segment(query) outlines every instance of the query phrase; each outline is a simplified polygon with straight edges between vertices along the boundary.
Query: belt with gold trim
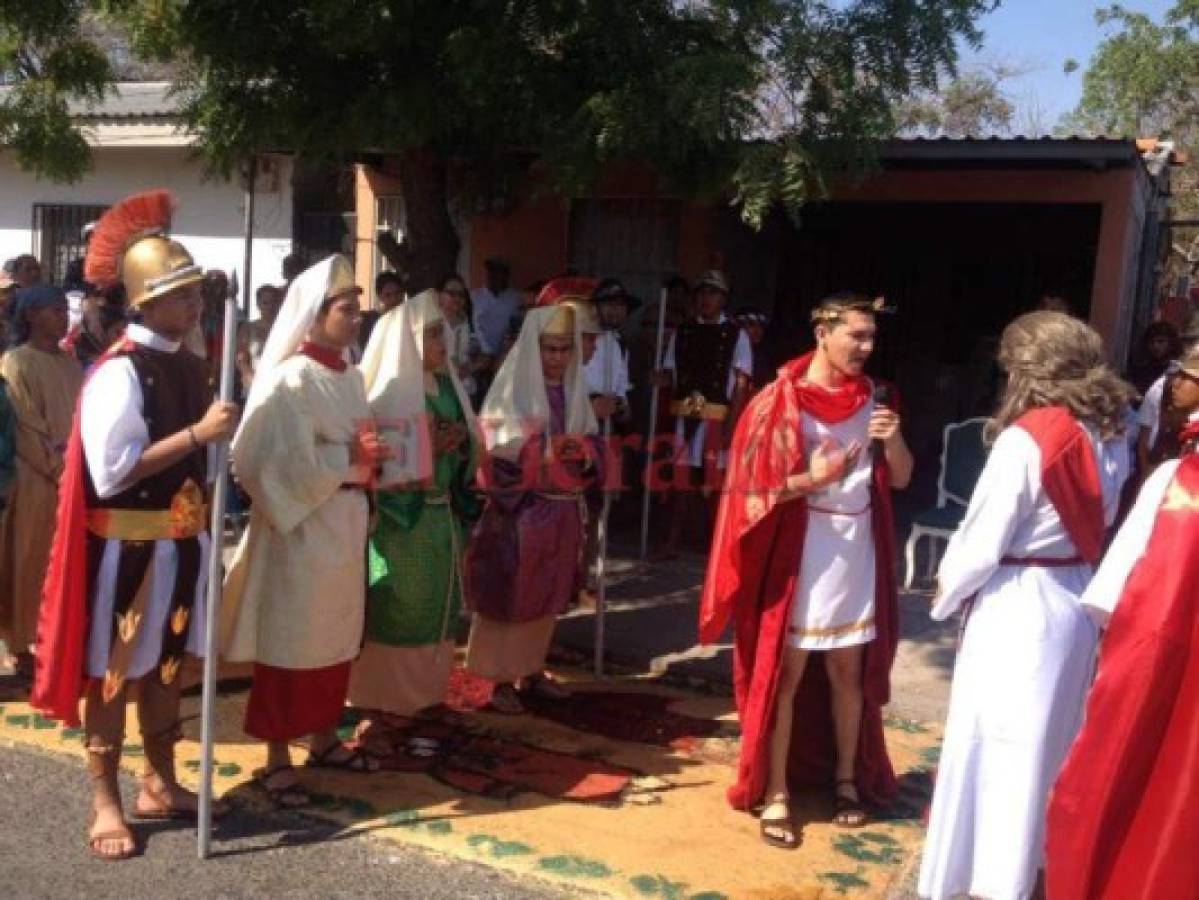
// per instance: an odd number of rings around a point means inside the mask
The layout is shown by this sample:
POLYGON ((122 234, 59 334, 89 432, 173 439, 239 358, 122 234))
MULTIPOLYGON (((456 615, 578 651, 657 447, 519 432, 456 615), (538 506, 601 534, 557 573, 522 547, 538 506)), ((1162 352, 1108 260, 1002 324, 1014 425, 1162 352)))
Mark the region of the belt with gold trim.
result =
POLYGON ((672 401, 670 409, 672 415, 688 418, 711 420, 723 420, 728 416, 729 408, 727 404, 709 402, 699 391, 694 391, 685 398, 672 401))
POLYGON ((183 518, 170 510, 139 510, 100 508, 87 510, 87 529, 100 538, 130 541, 179 540, 195 537, 207 530, 207 506, 201 506, 199 515, 191 514, 183 518))

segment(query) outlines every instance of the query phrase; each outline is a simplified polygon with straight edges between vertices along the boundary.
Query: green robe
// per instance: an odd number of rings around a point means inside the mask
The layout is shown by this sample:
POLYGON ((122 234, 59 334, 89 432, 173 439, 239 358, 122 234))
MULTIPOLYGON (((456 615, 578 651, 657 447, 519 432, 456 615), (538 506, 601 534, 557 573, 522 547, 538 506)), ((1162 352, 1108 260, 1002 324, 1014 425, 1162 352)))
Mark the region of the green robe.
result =
MULTIPOLYGON (((435 457, 431 489, 381 491, 378 496, 378 523, 368 545, 368 598, 366 634, 368 641, 399 647, 415 647, 438 643, 452 636, 462 602, 461 562, 469 522, 477 517, 481 503, 467 487, 476 465, 476 449, 471 442, 454 451, 435 457), (436 502, 445 497, 449 502, 436 502)), ((426 409, 433 421, 465 422, 464 416, 450 378, 438 374, 438 395, 426 395, 426 409)))

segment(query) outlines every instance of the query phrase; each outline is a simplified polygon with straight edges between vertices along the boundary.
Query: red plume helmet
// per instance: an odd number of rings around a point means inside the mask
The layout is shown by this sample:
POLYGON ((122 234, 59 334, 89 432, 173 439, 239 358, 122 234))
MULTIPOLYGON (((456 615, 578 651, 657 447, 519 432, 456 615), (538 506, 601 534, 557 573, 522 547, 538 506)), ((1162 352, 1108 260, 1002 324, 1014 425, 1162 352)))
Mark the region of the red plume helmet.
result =
POLYGON ((136 241, 147 236, 164 234, 170 226, 173 204, 171 194, 166 189, 156 189, 131 196, 119 202, 106 211, 97 223, 92 233, 85 262, 85 279, 105 289, 122 279, 121 267, 125 253, 136 241))

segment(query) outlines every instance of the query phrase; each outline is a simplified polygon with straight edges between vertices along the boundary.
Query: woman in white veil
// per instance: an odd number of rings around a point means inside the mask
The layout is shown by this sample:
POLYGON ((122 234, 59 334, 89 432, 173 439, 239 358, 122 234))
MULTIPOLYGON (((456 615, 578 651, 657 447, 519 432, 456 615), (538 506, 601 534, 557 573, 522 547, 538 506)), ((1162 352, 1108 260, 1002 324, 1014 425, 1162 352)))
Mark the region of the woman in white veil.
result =
POLYGON ((491 706, 499 711, 516 715, 525 709, 517 692, 525 689, 558 700, 566 693, 544 674, 544 664, 557 616, 565 611, 580 587, 586 513, 584 491, 599 471, 600 455, 596 424, 580 362, 580 339, 575 313, 568 305, 534 308, 526 314, 521 332, 491 386, 480 416, 489 456, 479 478, 489 496, 467 552, 467 597, 473 616, 467 656, 467 671, 497 683, 491 706))
POLYGON ((293 282, 263 352, 232 449, 235 472, 252 500, 249 524, 228 571, 222 607, 222 651, 226 660, 254 663, 254 679, 246 711, 245 731, 267 743, 267 763, 255 781, 278 806, 301 806, 309 799, 291 765, 289 744, 308 735, 309 765, 363 772, 376 771, 378 763, 339 741, 336 731, 345 707, 351 661, 359 654, 365 611, 365 555, 369 515, 368 493, 387 448, 378 439, 360 372, 346 364, 346 350, 355 343, 361 317, 352 268, 344 257, 332 256, 303 272, 293 282))
POLYGON ((383 315, 375 326, 361 364, 372 409, 395 458, 385 462, 377 500, 378 521, 369 543, 366 637, 362 652, 351 671, 349 703, 367 712, 358 732, 360 741, 373 755, 388 756, 393 752, 389 717, 410 716, 443 701, 454 661, 454 634, 462 602, 462 560, 468 523, 477 517, 481 505, 472 484, 481 445, 476 420, 448 352, 444 317, 434 291, 425 291, 383 315))

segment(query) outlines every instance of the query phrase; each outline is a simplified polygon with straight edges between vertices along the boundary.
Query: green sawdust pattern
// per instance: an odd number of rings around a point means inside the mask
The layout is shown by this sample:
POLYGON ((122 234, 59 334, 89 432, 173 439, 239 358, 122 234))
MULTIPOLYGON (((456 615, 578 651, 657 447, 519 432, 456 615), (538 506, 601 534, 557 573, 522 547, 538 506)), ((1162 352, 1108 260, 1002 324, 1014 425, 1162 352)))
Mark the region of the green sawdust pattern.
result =
MULTIPOLYGON (((838 837, 834 842, 834 850, 860 863, 892 865, 902 860, 902 847, 892 838, 883 832, 867 831, 838 837)), ((728 900, 727 895, 714 891, 687 893, 687 883, 672 881, 662 874, 639 874, 628 878, 628 883, 639 896, 664 900, 728 900)), ((538 857, 536 865, 540 870, 566 879, 604 879, 616 876, 618 872, 603 862, 578 856, 564 854, 538 857)), ((359 820, 373 819, 380 815, 373 804, 359 798, 313 791, 310 796, 312 809, 320 812, 344 814, 359 820)), ((443 837, 454 833, 453 824, 442 817, 427 817, 412 809, 401 809, 388 814, 381 820, 387 825, 443 837)), ((466 838, 467 845, 480 855, 499 860, 536 854, 536 848, 518 841, 507 841, 490 834, 472 834, 466 838)), ((830 885, 835 893, 842 895, 870 886, 864 866, 858 866, 855 872, 837 871, 820 873, 817 877, 830 885)), ((59 728, 59 724, 36 713, 5 714, 5 707, 0 706, 0 716, 6 725, 23 729, 48 730, 59 728)), ((886 723, 889 727, 911 734, 923 733, 928 730, 918 723, 890 717, 886 723)), ((221 777, 236 777, 243 772, 237 763, 214 760, 214 771, 221 777)), ((922 750, 920 759, 930 769, 935 766, 941 749, 939 743, 922 750)), ((357 716, 344 716, 339 732, 345 740, 352 735, 357 716)), ((82 738, 82 728, 62 728, 58 736, 64 741, 82 738)), ((145 756, 142 745, 130 743, 122 746, 122 753, 129 757, 145 756)), ((200 770, 200 760, 184 761, 184 767, 195 774, 200 770)), ((919 812, 913 807, 894 810, 905 818, 919 812)))
POLYGON ((841 835, 834 839, 833 846, 836 851, 859 862, 886 865, 890 865, 900 862, 903 857, 902 847, 895 840, 885 833, 868 831, 854 834, 841 835))
POLYGON ((491 835, 483 834, 472 834, 467 839, 467 844, 480 853, 484 853, 492 858, 501 859, 532 854, 534 850, 528 845, 518 841, 506 841, 491 835))
POLYGON ((864 869, 860 868, 855 872, 827 872, 819 874, 818 878, 831 884, 836 893, 846 896, 850 891, 870 887, 869 881, 861 877, 864 869))
POLYGON ((538 860, 538 867, 545 871, 561 876, 573 878, 607 878, 614 874, 613 870, 601 862, 571 855, 560 855, 549 857, 543 857, 538 860))

